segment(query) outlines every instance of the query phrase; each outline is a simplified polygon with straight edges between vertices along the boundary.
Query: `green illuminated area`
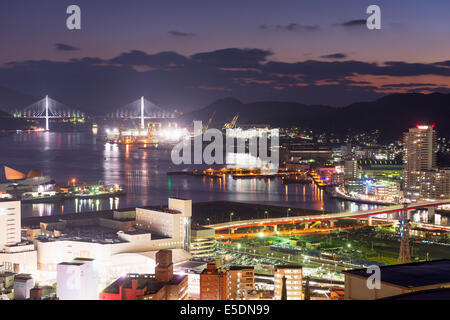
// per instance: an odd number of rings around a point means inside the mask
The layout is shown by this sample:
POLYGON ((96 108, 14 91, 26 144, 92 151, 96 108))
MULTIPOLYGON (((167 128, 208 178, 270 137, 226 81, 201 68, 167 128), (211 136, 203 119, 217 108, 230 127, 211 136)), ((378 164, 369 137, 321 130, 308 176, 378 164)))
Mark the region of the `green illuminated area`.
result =
MULTIPOLYGON (((341 271, 359 266, 365 266, 376 263, 376 264, 389 265, 398 263, 400 241, 396 225, 367 227, 347 231, 289 236, 265 235, 260 231, 259 237, 235 240, 225 240, 218 243, 217 252, 225 264, 236 264, 253 265, 258 273, 273 273, 271 266, 288 263, 303 265, 313 277, 331 280, 342 279, 341 271)), ((416 261, 423 261, 450 258, 449 246, 449 232, 424 232, 418 229, 413 229, 410 244, 412 258, 416 261)))

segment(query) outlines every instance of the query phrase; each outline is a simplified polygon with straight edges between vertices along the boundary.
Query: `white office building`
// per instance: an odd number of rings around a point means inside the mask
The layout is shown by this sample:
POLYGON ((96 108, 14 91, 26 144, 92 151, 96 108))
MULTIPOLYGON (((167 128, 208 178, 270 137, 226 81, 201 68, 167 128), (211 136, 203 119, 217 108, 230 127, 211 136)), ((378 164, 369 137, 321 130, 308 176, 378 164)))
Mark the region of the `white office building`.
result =
POLYGON ((21 242, 21 205, 20 201, 0 201, 0 265, 7 271, 18 273, 31 273, 35 271, 37 267, 37 253, 32 243, 21 242))
POLYGON ((81 258, 77 258, 70 262, 64 262, 57 265, 57 297, 61 300, 98 300, 99 295, 98 292, 98 277, 94 259, 81 258))
POLYGON ((0 201, 0 250, 2 250, 8 245, 14 245, 17 243, 21 242, 21 208, 20 201, 0 201))
MULTIPOLYGON (((94 226, 92 221, 87 221, 86 225, 81 225, 82 221, 65 221, 47 225, 45 233, 50 235, 40 236, 35 239, 36 248, 38 253, 37 260, 39 270, 53 272, 57 271, 58 265, 63 262, 71 261, 77 257, 94 259, 99 272, 99 276, 101 280, 115 279, 129 273, 153 273, 155 266, 155 252, 164 249, 172 249, 174 263, 188 260, 192 257, 185 248, 189 248, 190 232, 190 220, 192 213, 192 200, 169 199, 169 207, 162 209, 153 209, 136 208, 136 220, 127 231, 125 224, 116 223, 125 229, 120 230, 106 227, 104 221, 94 226), (82 226, 82 235, 78 232, 82 226), (56 233, 51 234, 52 230, 56 233)), ((108 223, 112 225, 113 219, 108 223)))

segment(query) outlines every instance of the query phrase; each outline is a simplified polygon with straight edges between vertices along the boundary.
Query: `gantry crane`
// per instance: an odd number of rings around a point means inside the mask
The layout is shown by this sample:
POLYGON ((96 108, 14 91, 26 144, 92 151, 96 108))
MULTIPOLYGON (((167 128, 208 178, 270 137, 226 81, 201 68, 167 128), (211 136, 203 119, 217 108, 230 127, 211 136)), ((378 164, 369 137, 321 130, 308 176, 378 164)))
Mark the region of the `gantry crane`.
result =
POLYGON ((233 118, 231 122, 227 123, 226 122, 223 128, 224 129, 230 129, 235 128, 237 120, 238 120, 239 116, 239 114, 236 114, 233 118))

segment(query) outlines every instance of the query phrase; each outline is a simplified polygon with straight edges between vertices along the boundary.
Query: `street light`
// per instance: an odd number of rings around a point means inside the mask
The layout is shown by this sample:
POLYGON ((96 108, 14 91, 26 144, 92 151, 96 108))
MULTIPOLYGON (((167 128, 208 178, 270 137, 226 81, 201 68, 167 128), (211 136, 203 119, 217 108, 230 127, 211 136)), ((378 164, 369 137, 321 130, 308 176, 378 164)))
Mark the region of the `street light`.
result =
POLYGON ((232 217, 234 216, 234 212, 230 212, 230 222, 232 222, 232 217))
POLYGON ((288 208, 287 211, 287 217, 289 217, 289 214, 291 210, 291 208, 288 208))

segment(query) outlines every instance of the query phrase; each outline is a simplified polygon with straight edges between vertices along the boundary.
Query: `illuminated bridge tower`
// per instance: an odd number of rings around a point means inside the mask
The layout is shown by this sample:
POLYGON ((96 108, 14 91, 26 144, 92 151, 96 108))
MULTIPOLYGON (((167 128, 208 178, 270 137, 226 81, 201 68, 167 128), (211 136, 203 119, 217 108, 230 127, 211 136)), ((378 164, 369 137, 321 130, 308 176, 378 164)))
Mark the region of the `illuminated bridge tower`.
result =
POLYGON ((14 113, 14 117, 18 118, 29 119, 42 119, 45 123, 45 130, 48 131, 50 130, 50 119, 75 119, 75 121, 78 119, 85 119, 86 115, 79 110, 74 109, 63 104, 53 99, 46 95, 44 98, 36 102, 21 110, 16 110, 14 113))
POLYGON ((400 233, 401 239, 400 246, 400 250, 398 262, 401 263, 406 263, 411 261, 410 248, 409 243, 410 223, 408 217, 408 215, 407 204, 404 205, 404 209, 400 214, 400 233))
POLYGON ((145 129, 145 114, 144 116, 145 110, 145 101, 143 95, 141 98, 141 112, 140 116, 141 122, 141 128, 142 130, 145 129))

